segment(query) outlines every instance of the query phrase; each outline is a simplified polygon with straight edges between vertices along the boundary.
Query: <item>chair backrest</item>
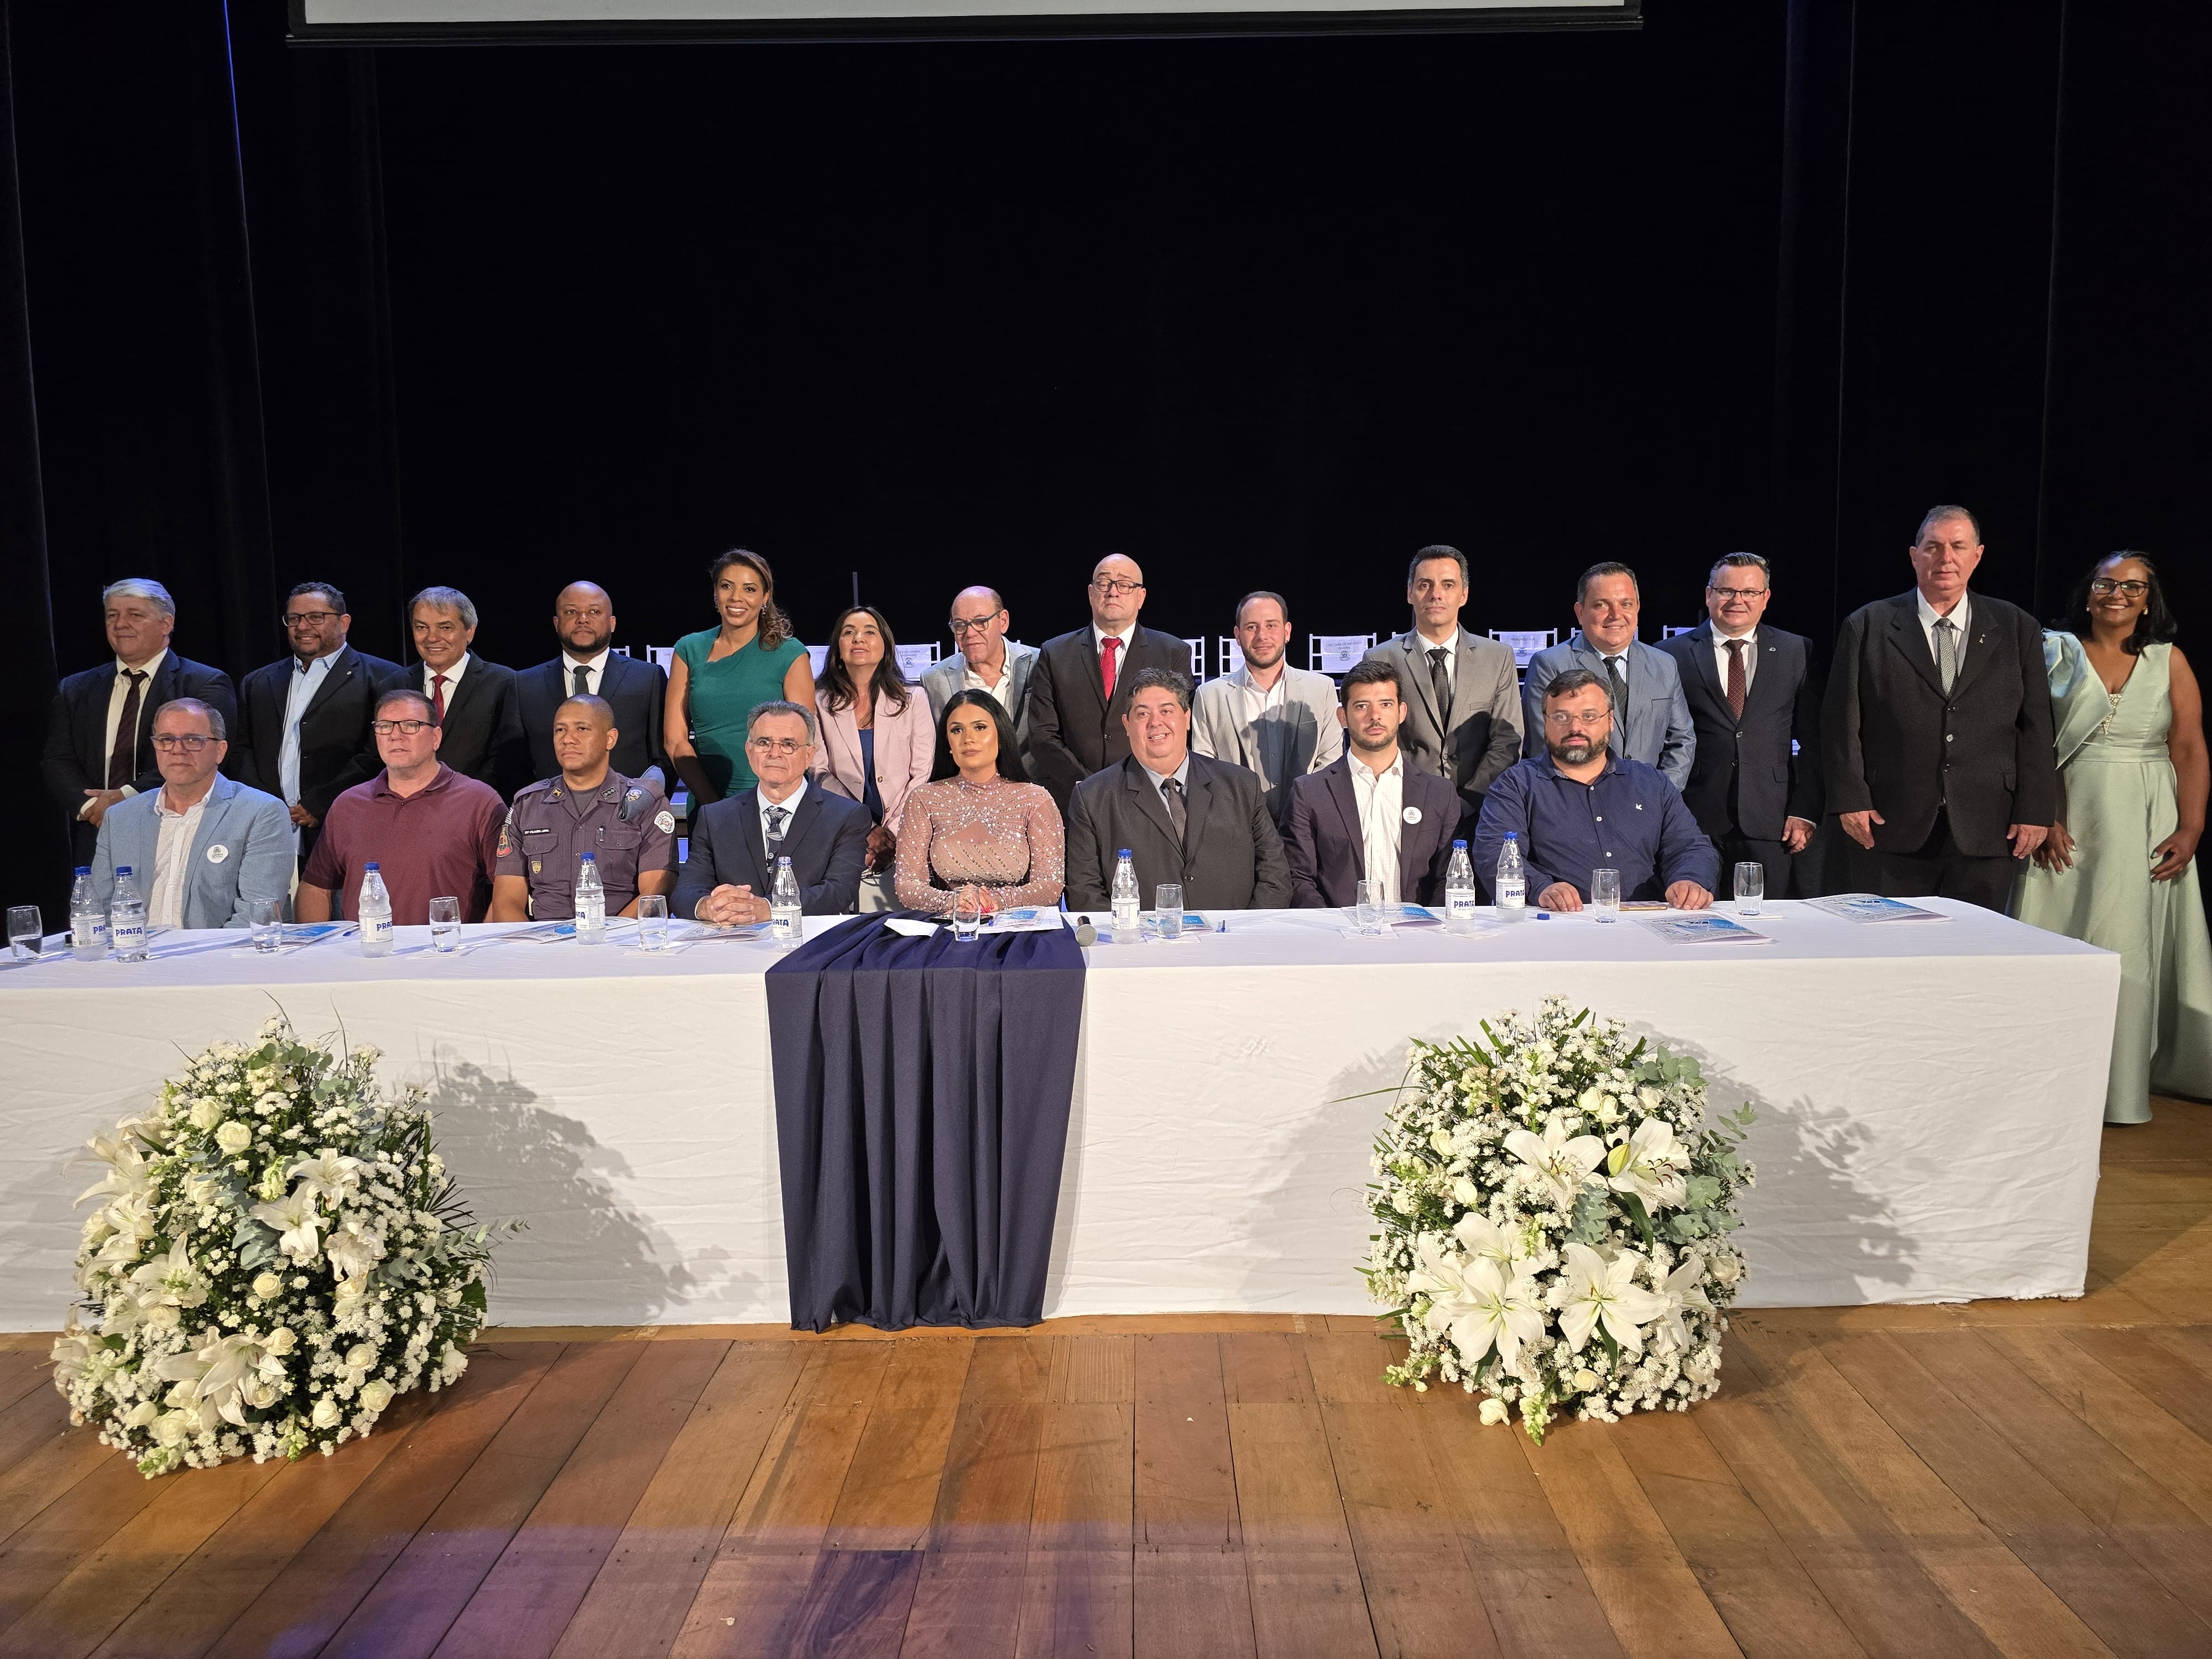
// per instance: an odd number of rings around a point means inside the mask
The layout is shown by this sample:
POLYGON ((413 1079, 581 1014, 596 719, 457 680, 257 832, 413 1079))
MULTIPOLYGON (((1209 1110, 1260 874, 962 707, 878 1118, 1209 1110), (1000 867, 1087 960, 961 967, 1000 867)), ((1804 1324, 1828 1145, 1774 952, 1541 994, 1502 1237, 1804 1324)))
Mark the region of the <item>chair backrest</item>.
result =
POLYGON ((814 678, 818 683, 824 675, 829 657, 829 647, 825 645, 813 645, 807 647, 814 678))
POLYGON ((1309 635, 1309 668, 1333 675, 1342 675, 1358 664, 1375 645, 1377 635, 1372 633, 1362 635, 1309 635))
MULTIPOLYGON (((633 654, 630 647, 627 645, 611 645, 609 648, 611 652, 629 657, 633 654)), ((669 648, 672 656, 672 647, 669 648)))
POLYGON ((1524 670, 1534 655, 1558 643, 1558 629, 1545 630, 1490 630, 1490 637, 1496 641, 1505 644, 1512 650, 1516 668, 1524 670))
POLYGON ((1218 677, 1225 678, 1242 671, 1243 660, 1240 647, 1233 635, 1224 635, 1218 638, 1218 677))
POLYGON ((1194 684, 1203 683, 1207 678, 1206 669, 1206 655, 1205 637, 1186 638, 1184 641, 1190 652, 1190 676, 1194 684))
POLYGON ((1662 639, 1674 637, 1695 632, 1696 624, 1686 627, 1662 626, 1662 639))
POLYGON ((896 661, 902 678, 908 684, 915 684, 940 658, 940 647, 936 641, 898 646, 896 652, 896 661))
POLYGON ((659 666, 665 672, 672 669, 675 647, 672 646, 647 646, 645 650, 648 660, 659 666))

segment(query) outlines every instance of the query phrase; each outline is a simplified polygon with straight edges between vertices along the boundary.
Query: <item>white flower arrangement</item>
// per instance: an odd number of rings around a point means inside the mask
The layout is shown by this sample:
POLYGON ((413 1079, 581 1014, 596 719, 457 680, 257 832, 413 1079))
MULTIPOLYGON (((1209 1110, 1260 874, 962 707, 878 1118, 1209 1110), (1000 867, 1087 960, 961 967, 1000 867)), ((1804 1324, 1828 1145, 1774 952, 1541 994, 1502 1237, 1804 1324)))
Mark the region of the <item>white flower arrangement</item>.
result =
POLYGON ((102 1441, 128 1453, 149 1478, 182 1467, 209 1467, 238 1456, 297 1458, 368 1433, 398 1395, 452 1384, 466 1368, 468 1342, 484 1318, 490 1229, 472 1221, 435 1151, 422 1091, 387 1099, 373 1075, 377 1050, 300 1042, 280 1016, 264 1024, 253 1047, 220 1043, 193 1057, 162 1087, 151 1109, 89 1143, 108 1173, 82 1197, 104 1200, 84 1226, 76 1276, 85 1299, 53 1347, 55 1378, 76 1423, 96 1423, 102 1441))
POLYGON ((1408 1070, 1375 1146, 1370 1206, 1380 1224, 1364 1273, 1373 1296, 1401 1322, 1410 1351, 1385 1378, 1425 1391, 1433 1378, 1483 1395, 1481 1420, 1502 1424, 1516 1414, 1535 1443, 1559 1415, 1612 1422, 1633 1409, 1681 1409, 1717 1392, 1726 1313, 1744 1282, 1735 1196, 1756 1174, 1737 1154, 1753 1109, 1707 1119, 1705 1082, 1696 1061, 1627 1036, 1623 1026, 1549 998, 1532 1022, 1512 1012, 1480 1025, 1480 1039, 1412 1042, 1408 1070))

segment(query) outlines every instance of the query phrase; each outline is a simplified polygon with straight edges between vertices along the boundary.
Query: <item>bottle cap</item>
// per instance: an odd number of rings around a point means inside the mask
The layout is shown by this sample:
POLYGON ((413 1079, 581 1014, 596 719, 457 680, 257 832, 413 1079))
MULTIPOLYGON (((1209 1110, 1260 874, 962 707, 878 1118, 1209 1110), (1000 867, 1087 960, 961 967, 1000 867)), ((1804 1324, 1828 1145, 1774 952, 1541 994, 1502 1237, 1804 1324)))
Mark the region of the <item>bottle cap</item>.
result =
POLYGON ((1118 854, 1118 858, 1128 859, 1133 857, 1130 848, 1121 848, 1118 854))
POLYGON ((119 878, 130 876, 132 872, 132 866, 118 866, 117 870, 117 876, 119 878))
POLYGON ((79 876, 89 875, 90 872, 90 866, 75 866, 74 874, 79 876))
POLYGON ((1504 833, 1503 839, 1507 842, 1517 842, 1517 832, 1508 830, 1504 833))
POLYGON ((595 864, 595 853, 587 851, 583 853, 580 856, 582 862, 595 864))
POLYGON ((365 872, 379 872, 380 868, 380 862, 374 860, 369 860, 364 866, 365 872))
POLYGON ((1463 839, 1455 839, 1451 845, 1456 850, 1466 850, 1468 844, 1467 841, 1463 839))

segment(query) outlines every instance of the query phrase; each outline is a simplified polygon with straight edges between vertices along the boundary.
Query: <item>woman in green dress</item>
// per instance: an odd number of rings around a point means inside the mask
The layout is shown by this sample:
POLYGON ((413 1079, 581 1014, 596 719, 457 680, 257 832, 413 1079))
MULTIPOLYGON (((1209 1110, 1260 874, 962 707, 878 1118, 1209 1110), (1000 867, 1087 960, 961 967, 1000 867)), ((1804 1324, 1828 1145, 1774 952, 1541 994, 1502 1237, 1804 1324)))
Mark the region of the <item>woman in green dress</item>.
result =
POLYGON ((2212 1097, 2212 951, 2194 862, 2212 779, 2203 729, 2199 686, 2184 654, 2170 643, 2176 631, 2152 563, 2138 553, 2117 552, 2098 563, 2077 588, 2067 619, 2078 632, 2051 631, 2045 635, 2061 784, 2060 817, 2021 883, 2014 912, 2020 919, 2119 953, 2123 975, 2105 1115, 2108 1124, 2148 1122, 2151 1092, 2212 1097))
POLYGON ((748 715, 760 703, 782 700, 811 712, 815 690, 809 653, 792 635, 791 623, 774 601, 774 579, 767 562, 756 553, 738 548, 714 560, 710 574, 720 625, 682 637, 674 647, 665 715, 664 739, 671 762, 690 787, 696 805, 708 804, 753 786, 757 780, 744 752, 748 715))

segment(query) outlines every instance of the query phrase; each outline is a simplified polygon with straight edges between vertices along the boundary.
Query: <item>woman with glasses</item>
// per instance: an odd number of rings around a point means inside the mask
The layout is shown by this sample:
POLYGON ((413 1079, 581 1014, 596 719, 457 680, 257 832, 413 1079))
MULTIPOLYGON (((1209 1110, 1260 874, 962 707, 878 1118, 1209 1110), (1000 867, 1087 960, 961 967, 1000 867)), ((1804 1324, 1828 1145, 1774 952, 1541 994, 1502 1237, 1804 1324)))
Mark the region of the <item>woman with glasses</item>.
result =
POLYGON ((850 607, 840 615, 831 629, 829 660, 815 699, 822 732, 814 776, 824 790, 858 801, 870 815, 866 872, 861 881, 859 907, 863 913, 898 908, 889 889, 889 875, 908 792, 931 777, 935 733, 927 699, 908 687, 897 666, 896 642, 886 618, 872 606, 850 607))
POLYGON ((908 796, 896 854, 896 891, 902 907, 933 914, 950 913, 958 890, 980 888, 985 910, 1058 903, 1064 885, 1064 828, 1059 811, 1047 790, 1029 782, 1007 713, 989 693, 964 689, 950 698, 937 724, 933 781, 917 787, 908 796))
POLYGON ((718 627, 684 635, 674 647, 664 719, 664 740, 670 760, 691 790, 695 805, 710 804, 756 782, 744 750, 750 709, 764 702, 783 701, 811 707, 815 690, 809 653, 793 636, 791 623, 774 601, 774 579, 767 562, 757 553, 737 548, 720 556, 709 568, 714 599, 720 619, 718 627))
POLYGON ((2015 895, 2017 918, 2118 952, 2122 957, 2122 981, 2105 1118, 2109 1124, 2148 1122, 2151 1092, 2212 1097, 2212 951, 2194 863, 2212 778, 2203 729, 2199 686, 2185 658, 2171 642, 2177 630, 2152 562, 2141 554, 2123 550, 2100 562, 2075 587, 2063 628, 2045 634, 2061 790, 2059 817, 2015 895))

